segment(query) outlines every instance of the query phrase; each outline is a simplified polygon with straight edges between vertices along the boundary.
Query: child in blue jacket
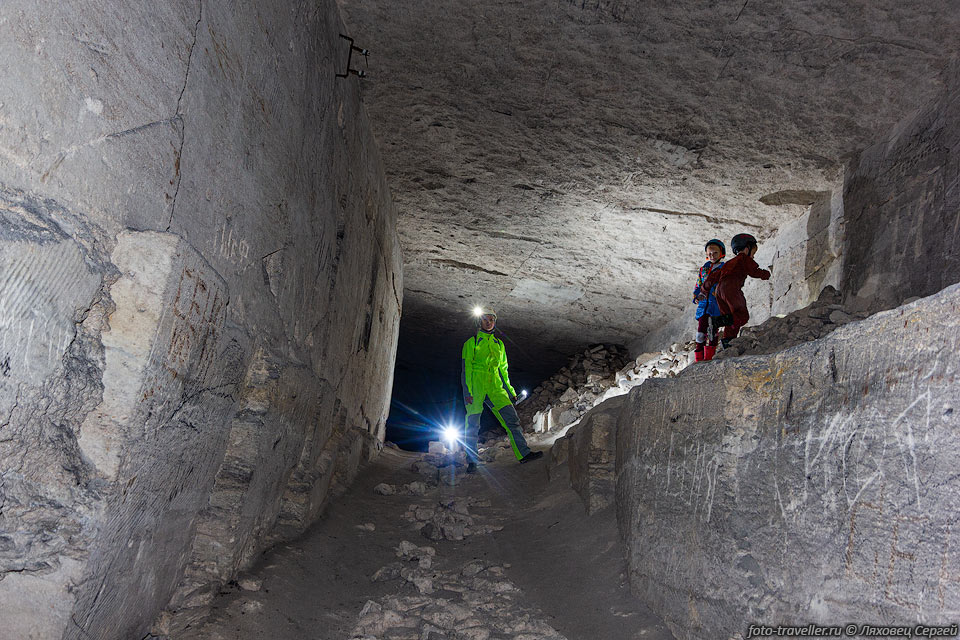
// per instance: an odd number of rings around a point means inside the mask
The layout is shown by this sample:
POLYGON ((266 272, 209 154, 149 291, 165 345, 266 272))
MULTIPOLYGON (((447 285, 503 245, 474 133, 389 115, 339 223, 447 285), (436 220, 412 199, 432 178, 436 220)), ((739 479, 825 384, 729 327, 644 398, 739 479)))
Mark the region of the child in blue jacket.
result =
POLYGON ((696 286, 693 292, 693 301, 698 304, 696 314, 698 325, 695 341, 695 361, 710 361, 714 356, 718 342, 718 319, 722 314, 713 291, 704 291, 705 299, 698 302, 703 285, 712 271, 722 267, 725 254, 725 246, 719 239, 712 239, 705 244, 705 251, 707 262, 700 268, 696 286))

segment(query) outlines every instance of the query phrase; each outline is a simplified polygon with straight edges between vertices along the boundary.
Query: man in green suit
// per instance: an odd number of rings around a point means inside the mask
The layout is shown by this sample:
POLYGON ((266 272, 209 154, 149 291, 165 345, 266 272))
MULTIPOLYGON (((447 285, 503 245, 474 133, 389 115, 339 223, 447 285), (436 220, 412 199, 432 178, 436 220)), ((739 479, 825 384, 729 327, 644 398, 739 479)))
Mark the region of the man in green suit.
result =
POLYGON ((542 452, 530 450, 522 434, 517 413, 511 401, 518 396, 509 381, 507 357, 504 343, 494 335, 497 315, 491 308, 479 310, 479 328, 476 334, 467 340, 462 347, 462 374, 461 379, 466 409, 466 428, 464 441, 468 463, 467 472, 474 472, 478 461, 477 444, 481 413, 485 404, 491 408, 494 415, 506 431, 514 454, 521 464, 542 457, 542 452))

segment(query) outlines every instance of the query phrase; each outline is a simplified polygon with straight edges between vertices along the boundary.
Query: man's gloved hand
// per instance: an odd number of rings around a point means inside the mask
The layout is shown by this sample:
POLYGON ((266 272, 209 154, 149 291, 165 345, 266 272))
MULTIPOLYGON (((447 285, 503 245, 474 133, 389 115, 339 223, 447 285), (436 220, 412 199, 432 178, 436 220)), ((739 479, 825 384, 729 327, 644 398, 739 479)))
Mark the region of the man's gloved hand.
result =
POLYGON ((465 397, 465 402, 468 406, 469 405, 473 404, 474 401, 472 395, 469 395, 465 397))

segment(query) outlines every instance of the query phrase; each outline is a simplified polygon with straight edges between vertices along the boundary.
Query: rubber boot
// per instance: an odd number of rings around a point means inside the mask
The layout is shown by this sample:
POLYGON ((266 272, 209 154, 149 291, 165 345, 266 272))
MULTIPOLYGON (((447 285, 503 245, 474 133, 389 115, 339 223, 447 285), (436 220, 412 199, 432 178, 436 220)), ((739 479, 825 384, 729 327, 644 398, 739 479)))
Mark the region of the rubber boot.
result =
POLYGON ((695 358, 695 362, 699 362, 705 359, 704 345, 700 343, 696 343, 696 347, 694 352, 695 358))
POLYGON ((715 354, 716 350, 716 346, 706 345, 704 348, 703 360, 708 361, 712 360, 715 354))

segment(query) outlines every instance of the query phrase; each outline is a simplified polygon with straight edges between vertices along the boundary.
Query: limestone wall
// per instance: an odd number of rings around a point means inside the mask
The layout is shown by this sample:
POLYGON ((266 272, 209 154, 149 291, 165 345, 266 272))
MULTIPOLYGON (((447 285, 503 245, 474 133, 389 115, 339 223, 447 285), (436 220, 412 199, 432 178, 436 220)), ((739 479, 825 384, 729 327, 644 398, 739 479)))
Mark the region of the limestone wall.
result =
POLYGON ((567 464, 571 486, 579 495, 588 514, 592 514, 614 503, 615 457, 618 419, 626 399, 625 394, 607 400, 588 411, 576 425, 554 443, 548 463, 548 473, 554 473, 558 465, 567 464))
POLYGON ((712 362, 688 369, 675 379, 651 379, 631 392, 619 419, 616 461, 618 520, 628 545, 630 578, 634 592, 665 618, 678 638, 740 637, 750 624, 953 623, 960 614, 960 543, 954 531, 960 491, 955 469, 960 442, 957 400, 960 396, 960 364, 957 359, 960 284, 928 298, 842 327, 825 338, 775 354, 712 362))
MULTIPOLYGON (((840 187, 833 193, 824 193, 801 215, 777 229, 767 239, 761 238, 756 260, 764 268, 773 264, 773 277, 768 281, 748 278, 743 287, 751 317, 748 326, 761 324, 773 315, 784 314, 804 307, 816 300, 822 289, 828 285, 840 289, 845 232, 844 203, 840 187)), ((683 314, 654 332, 641 337, 629 346, 633 356, 648 352, 658 351, 672 342, 692 340, 696 331, 695 306, 691 303, 683 314)), ((700 263, 691 264, 690 281, 692 290, 700 263)), ((728 246, 728 259, 733 257, 729 244, 730 238, 723 238, 728 246)))
POLYGON ((839 188, 833 193, 824 193, 800 216, 778 228, 770 239, 762 240, 755 260, 763 267, 773 266, 771 279, 767 281, 749 278, 743 286, 751 317, 750 325, 759 325, 773 315, 785 314, 804 307, 814 301, 826 285, 840 288, 844 236, 843 197, 839 188))
POLYGON ((881 140, 858 155, 848 166, 844 191, 844 203, 848 238, 843 273, 845 302, 855 309, 875 310, 892 308, 906 299, 930 294, 960 280, 960 254, 956 251, 960 237, 960 112, 960 66, 955 65, 948 77, 947 88, 940 98, 919 112, 903 120, 881 140))
MULTIPOLYGON (((843 181, 833 193, 814 203, 804 215, 778 229, 762 244, 756 260, 763 266, 774 264, 774 277, 770 283, 748 280, 744 288, 751 314, 751 324, 759 324, 771 315, 782 314, 809 304, 828 283, 842 292, 845 306, 854 311, 875 311, 892 308, 909 299, 929 295, 960 280, 960 255, 955 248, 960 242, 960 128, 960 65, 955 65, 945 75, 943 92, 925 108, 904 118, 875 144, 856 154, 848 164, 843 181)), ((696 330, 691 313, 677 318, 656 332, 639 338, 629 346, 634 355, 686 338, 696 330)))
POLYGON ((309 3, 179 1, 162 3, 35 3, 13 0, 0 6, 0 96, 0 437, 0 613, 5 633, 18 638, 141 638, 165 608, 154 631, 171 633, 201 615, 213 592, 273 541, 301 532, 320 512, 330 492, 350 482, 361 460, 379 449, 388 408, 402 292, 401 265, 394 211, 354 78, 339 79, 347 53, 339 12, 333 0, 309 3))

